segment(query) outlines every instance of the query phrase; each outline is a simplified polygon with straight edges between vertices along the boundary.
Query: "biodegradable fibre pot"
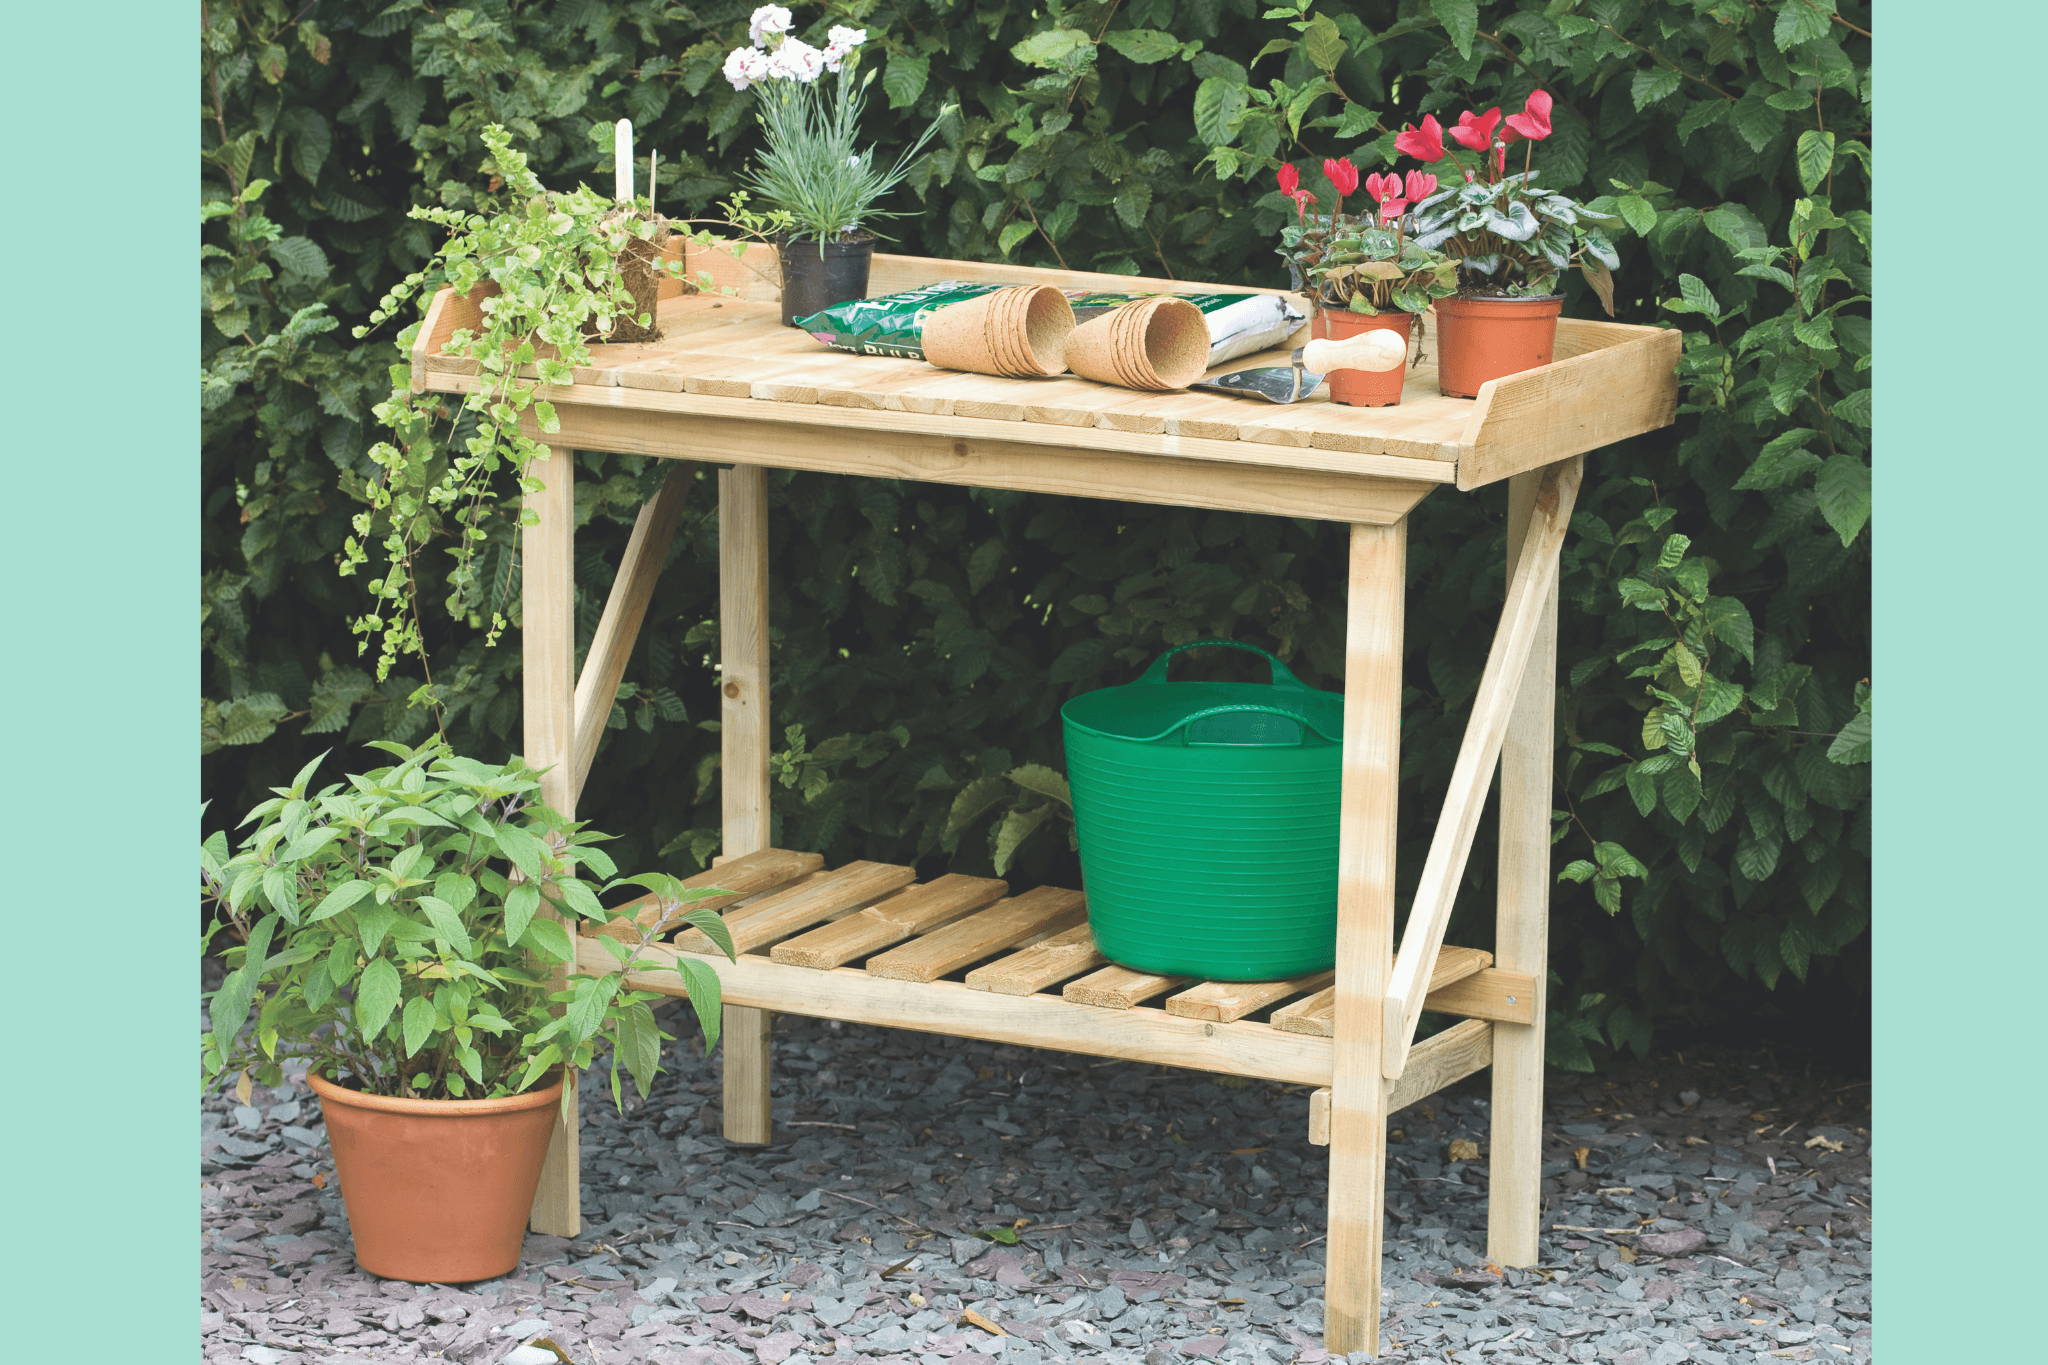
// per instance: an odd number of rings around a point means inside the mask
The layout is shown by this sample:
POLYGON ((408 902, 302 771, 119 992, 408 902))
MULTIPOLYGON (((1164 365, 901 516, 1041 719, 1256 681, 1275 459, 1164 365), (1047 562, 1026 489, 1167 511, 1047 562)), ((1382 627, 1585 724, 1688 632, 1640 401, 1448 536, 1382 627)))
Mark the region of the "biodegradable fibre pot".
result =
POLYGON ((320 1099, 359 1266, 373 1275, 417 1283, 464 1283, 497 1277, 515 1269, 560 1102, 563 1085, 558 1071, 545 1088, 495 1100, 433 1100, 379 1096, 347 1089, 309 1072, 307 1080, 320 1099))
POLYGON ((940 368, 1008 377, 1048 377, 1062 373, 1068 365, 1071 338, 1076 334, 1072 306, 1060 290, 1050 286, 1019 286, 996 290, 934 311, 923 322, 919 340, 927 362, 940 368))
MULTIPOLYGON (((1405 363, 1386 371, 1355 370, 1351 369, 1333 371, 1326 375, 1332 401, 1348 405, 1374 407, 1399 405, 1408 368, 1405 363)), ((1345 310, 1327 310, 1317 306, 1311 328, 1311 337, 1317 339, 1342 340, 1377 330, 1385 330, 1399 334, 1405 346, 1410 343, 1413 315, 1402 311, 1385 314, 1360 314, 1345 310)))
POLYGON ((635 216, 656 221, 656 231, 650 239, 632 238, 618 258, 618 265, 623 282, 633 298, 634 314, 646 313, 650 323, 643 328, 633 317, 621 316, 615 318, 609 331, 601 332, 586 324, 584 340, 609 344, 658 341, 661 337, 657 319, 658 284, 656 269, 670 234, 665 221, 655 218, 649 211, 641 211, 635 216))
POLYGON ((1067 365, 1076 375, 1137 390, 1163 391, 1187 388, 1206 373, 1211 343, 1207 320, 1199 308, 1186 299, 1165 295, 1132 301, 1077 328, 1067 349, 1067 365))
POLYGON ((1482 298, 1445 298, 1436 301, 1439 390, 1447 396, 1475 398, 1484 382, 1551 364, 1562 295, 1536 299, 1482 298))
POLYGON ((816 238, 780 241, 777 246, 782 279, 782 320, 785 326, 796 326, 796 321, 841 303, 866 297, 874 246, 874 237, 864 234, 856 240, 823 243, 822 251, 816 238))

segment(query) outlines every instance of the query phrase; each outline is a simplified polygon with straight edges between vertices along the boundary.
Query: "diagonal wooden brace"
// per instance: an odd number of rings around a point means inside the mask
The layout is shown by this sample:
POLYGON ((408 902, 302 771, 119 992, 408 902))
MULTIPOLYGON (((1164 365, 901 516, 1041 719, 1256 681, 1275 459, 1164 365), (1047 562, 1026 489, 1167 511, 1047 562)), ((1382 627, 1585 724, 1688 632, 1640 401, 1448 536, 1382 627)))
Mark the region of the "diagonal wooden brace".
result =
POLYGON ((624 672, 683 511, 696 466, 682 462, 671 462, 664 485, 639 513, 576 684, 570 778, 572 792, 580 793, 608 720, 624 672))
POLYGON ((1473 842, 1479 817, 1500 754, 1515 699, 1541 622, 1543 607, 1558 577, 1559 556, 1582 475, 1583 457, 1576 456, 1547 467, 1540 484, 1502 614, 1402 938, 1384 1001, 1381 1074, 1390 1081, 1402 1077, 1455 897, 1473 842))

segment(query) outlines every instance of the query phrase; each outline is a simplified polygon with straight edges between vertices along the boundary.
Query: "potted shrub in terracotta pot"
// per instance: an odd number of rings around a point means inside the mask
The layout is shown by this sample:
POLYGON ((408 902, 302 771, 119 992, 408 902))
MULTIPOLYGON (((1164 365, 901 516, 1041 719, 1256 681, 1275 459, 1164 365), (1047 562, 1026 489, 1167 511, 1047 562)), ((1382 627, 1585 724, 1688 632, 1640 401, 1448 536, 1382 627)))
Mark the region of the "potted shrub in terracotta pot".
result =
MULTIPOLYGON (((730 953, 731 941, 718 914, 686 903, 721 893, 686 889, 663 875, 598 882, 616 872, 594 833, 537 803, 538 776, 517 759, 494 766, 459 757, 438 740, 415 749, 379 742, 398 762, 313 792, 307 787, 318 759, 242 822, 256 827, 233 853, 220 832, 202 846, 203 890, 241 941, 221 953, 231 971, 210 1002, 212 1031, 202 1039, 202 1084, 279 1085, 286 1060, 301 1060, 320 1099, 359 1265, 386 1279, 446 1283, 492 1278, 514 1269, 556 1116, 569 1103, 561 1072, 610 1051, 613 1100, 623 1107, 622 1068, 644 1097, 659 1067, 663 1034, 650 1008, 657 995, 625 988, 625 973, 653 966, 637 954, 653 934, 626 916, 626 938, 601 937, 619 965, 603 976, 557 971, 573 963, 576 921, 609 918, 598 892, 629 884, 651 890, 730 953)), ((677 962, 710 1047, 721 1018, 717 977, 702 961, 677 962)))
POLYGON ((1485 381, 1550 363, 1562 301, 1558 286, 1560 274, 1576 264, 1612 315, 1612 270, 1620 263, 1606 232, 1621 220, 1540 184, 1525 144, 1520 171, 1508 170, 1513 144, 1538 142, 1550 135, 1551 96, 1539 90, 1529 95, 1523 112, 1503 118, 1498 107, 1479 115, 1468 110, 1448 132, 1430 115, 1397 136, 1395 150, 1429 163, 1449 162, 1442 188, 1413 204, 1412 231, 1420 247, 1444 250, 1456 263, 1459 285, 1455 296, 1437 302, 1439 384, 1446 395, 1474 398, 1485 381))
MULTIPOLYGON (((1277 176, 1282 192, 1297 203, 1297 224, 1283 229, 1280 254, 1287 263, 1295 286, 1306 294, 1312 310, 1311 336, 1341 340, 1371 330, 1391 330, 1409 343, 1414 320, 1435 301, 1456 292, 1456 262, 1442 252, 1419 244, 1403 230, 1407 205, 1434 192, 1437 177, 1419 172, 1364 176, 1363 185, 1377 210, 1361 215, 1344 215, 1343 201, 1361 186, 1360 174, 1349 158, 1324 162, 1324 172, 1337 194, 1329 215, 1320 215, 1317 196, 1301 187, 1298 170, 1283 164, 1277 176)), ((1338 370, 1327 377, 1333 401, 1360 406, 1398 405, 1407 366, 1386 371, 1338 370)))
POLYGON ((821 49, 797 37, 790 9, 768 4, 753 11, 749 30, 751 45, 730 52, 723 73, 736 91, 756 90, 765 145, 749 178, 755 189, 787 217, 788 226, 777 242, 783 281, 783 322, 788 326, 831 305, 865 297, 876 235, 868 225, 872 220, 899 215, 872 207, 903 180, 952 108, 948 106, 891 166, 873 165, 873 148, 857 148, 859 121, 874 68, 855 78, 866 30, 834 25, 821 49), (833 75, 829 94, 822 76, 833 75))

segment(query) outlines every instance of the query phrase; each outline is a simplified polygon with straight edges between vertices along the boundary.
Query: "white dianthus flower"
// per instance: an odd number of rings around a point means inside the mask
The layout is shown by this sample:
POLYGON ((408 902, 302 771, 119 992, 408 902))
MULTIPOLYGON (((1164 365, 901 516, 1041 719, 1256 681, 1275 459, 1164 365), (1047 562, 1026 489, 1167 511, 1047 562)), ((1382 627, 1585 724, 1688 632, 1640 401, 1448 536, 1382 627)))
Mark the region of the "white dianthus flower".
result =
POLYGON ((786 77, 807 84, 814 82, 825 66, 825 53, 793 37, 786 37, 769 58, 769 74, 786 77))
POLYGON ((793 19, 790 9, 776 5, 766 5, 756 9, 751 17, 749 31, 751 40, 757 48, 765 46, 768 38, 775 35, 787 34, 793 26, 793 19))
POLYGON ((724 65, 723 74, 736 91, 744 91, 754 83, 776 74, 770 57, 765 53, 753 48, 737 48, 730 53, 724 65))
POLYGON ((829 33, 829 45, 824 49, 823 58, 825 69, 836 74, 840 72, 843 61, 855 53, 866 38, 866 31, 847 28, 843 26, 834 26, 829 33))

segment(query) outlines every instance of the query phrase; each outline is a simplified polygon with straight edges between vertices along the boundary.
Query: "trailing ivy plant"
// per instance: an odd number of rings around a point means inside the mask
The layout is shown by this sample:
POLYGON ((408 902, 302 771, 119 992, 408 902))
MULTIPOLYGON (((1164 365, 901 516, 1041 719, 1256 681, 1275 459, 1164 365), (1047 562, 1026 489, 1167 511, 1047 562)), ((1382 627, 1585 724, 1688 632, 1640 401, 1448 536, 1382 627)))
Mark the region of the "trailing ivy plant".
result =
MULTIPOLYGON (((687 906, 723 892, 686 888, 664 874, 594 882, 617 872, 595 832, 537 803, 538 775, 516 759, 497 768, 460 757, 438 740, 416 749, 380 742, 400 762, 315 791, 308 788, 317 759, 245 818, 257 826, 232 854, 224 831, 210 835, 201 848, 202 892, 241 940, 221 952, 231 971, 210 1002, 210 1030, 200 1044, 203 1085, 237 1073, 240 1087, 278 1084, 286 1058, 305 1060, 319 1074, 367 1093, 433 1099, 493 1098, 523 1092, 556 1067, 587 1068, 602 1047, 611 1050, 611 1093, 622 1106, 621 1066, 644 1097, 660 1068, 662 1033, 650 1008, 659 994, 624 987, 626 974, 658 965, 642 955, 654 930, 602 907, 598 892, 631 885, 655 892, 661 908, 704 930, 730 958, 733 944, 719 914, 687 906), (580 918, 617 924, 619 936, 597 936, 619 965, 601 976, 575 971, 575 926, 580 918), (562 989, 554 988, 551 962, 571 971, 562 989)), ((675 962, 711 1049, 720 1031, 720 982, 710 967, 685 955, 675 962)))
MULTIPOLYGON (((433 283, 445 283, 462 297, 480 297, 481 325, 457 330, 442 351, 474 362, 478 381, 460 404, 456 439, 441 439, 434 429, 447 408, 444 394, 412 392, 405 356, 391 368, 392 394, 373 410, 393 436, 370 447, 369 458, 383 475, 359 488, 368 508, 355 515, 338 572, 347 576, 369 560, 367 542, 381 524, 385 570, 366 584, 375 605, 353 623, 366 648, 373 637, 381 646, 375 674, 382 682, 402 655, 417 659, 427 679, 408 701, 442 712, 443 695, 435 686, 424 634, 417 556, 442 537, 452 540, 444 610, 452 619, 485 626, 484 644, 493 645, 505 627, 506 585, 491 586, 478 575, 479 552, 500 529, 506 491, 496 476, 509 468, 519 493, 540 492, 550 448, 521 430, 527 418, 544 435, 560 430, 547 390, 573 384, 574 369, 590 362, 589 344, 607 337, 622 314, 647 329, 653 318, 637 306, 620 270, 630 243, 666 237, 668 226, 642 198, 629 209, 581 184, 572 192, 547 191, 502 126, 482 131, 489 169, 510 190, 510 202, 498 212, 478 213, 432 206, 414 207, 411 216, 448 232, 429 269, 415 270, 384 296, 356 337, 406 312, 414 312, 433 283)), ((739 193, 719 225, 740 234, 723 239, 734 253, 786 224, 786 215, 750 213, 739 193)), ((424 321, 416 319, 398 335, 401 352, 410 347, 424 321)), ((704 246, 716 240, 707 226, 689 235, 704 246)), ((535 525, 535 513, 521 508, 516 525, 535 525)))

